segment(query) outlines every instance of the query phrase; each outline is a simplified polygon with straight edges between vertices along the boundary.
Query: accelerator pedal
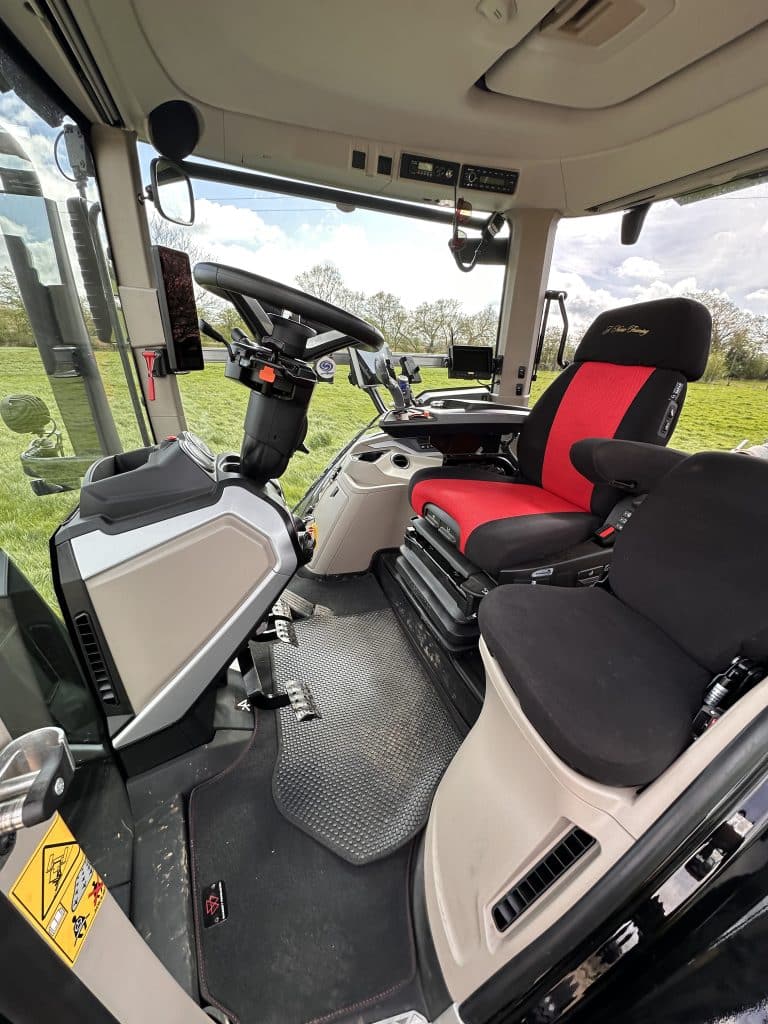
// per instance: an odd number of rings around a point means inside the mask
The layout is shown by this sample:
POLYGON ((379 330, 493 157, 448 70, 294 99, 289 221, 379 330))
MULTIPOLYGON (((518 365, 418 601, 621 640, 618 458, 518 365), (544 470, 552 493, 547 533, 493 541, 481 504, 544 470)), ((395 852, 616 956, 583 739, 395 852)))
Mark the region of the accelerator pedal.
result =
POLYGON ((246 697, 237 703, 236 707, 241 711, 268 710, 275 710, 291 706, 299 723, 321 717, 308 684, 291 679, 286 681, 286 689, 284 693, 271 693, 265 691, 257 667, 257 651, 255 642, 251 640, 248 645, 248 651, 242 650, 238 655, 238 661, 246 691, 246 697))
POLYGON ((287 680, 286 685, 286 693, 298 721, 302 722, 322 717, 317 706, 308 684, 294 680, 287 680))

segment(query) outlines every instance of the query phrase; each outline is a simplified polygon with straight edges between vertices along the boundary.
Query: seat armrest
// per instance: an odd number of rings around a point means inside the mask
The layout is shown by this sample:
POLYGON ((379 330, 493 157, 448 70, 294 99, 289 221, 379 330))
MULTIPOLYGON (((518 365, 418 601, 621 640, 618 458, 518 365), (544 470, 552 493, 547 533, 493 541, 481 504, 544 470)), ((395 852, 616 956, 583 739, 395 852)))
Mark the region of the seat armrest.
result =
POLYGON ((678 464, 689 457, 688 453, 647 443, 603 438, 590 438, 578 441, 571 447, 570 454, 571 462, 578 472, 594 483, 611 485, 633 493, 648 493, 659 480, 678 464))

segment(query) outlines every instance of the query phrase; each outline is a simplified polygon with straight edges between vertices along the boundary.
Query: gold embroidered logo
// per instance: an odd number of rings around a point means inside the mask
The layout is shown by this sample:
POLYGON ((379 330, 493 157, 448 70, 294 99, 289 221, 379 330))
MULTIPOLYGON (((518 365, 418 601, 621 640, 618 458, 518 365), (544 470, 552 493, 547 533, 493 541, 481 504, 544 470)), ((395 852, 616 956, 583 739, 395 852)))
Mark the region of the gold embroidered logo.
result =
POLYGON ((648 334, 650 330, 641 327, 635 324, 630 325, 614 324, 615 325, 610 325, 604 329, 603 334, 609 334, 626 333, 644 336, 648 334))

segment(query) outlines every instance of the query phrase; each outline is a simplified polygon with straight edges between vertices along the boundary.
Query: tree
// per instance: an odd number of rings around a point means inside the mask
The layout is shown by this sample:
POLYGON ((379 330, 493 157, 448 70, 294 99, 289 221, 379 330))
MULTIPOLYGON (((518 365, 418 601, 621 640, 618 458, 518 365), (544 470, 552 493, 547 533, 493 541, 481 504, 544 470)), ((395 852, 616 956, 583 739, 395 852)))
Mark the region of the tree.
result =
POLYGON ((20 290, 13 270, 9 267, 0 269, 0 345, 34 345, 34 337, 26 309, 22 300, 20 290))
POLYGON ((345 308, 345 303, 351 294, 344 282, 339 268, 330 260, 314 265, 307 270, 296 275, 296 283, 299 288, 329 303, 345 308))
MULTIPOLYGON (((175 224, 155 214, 150 219, 150 234, 154 244, 185 252, 189 258, 192 269, 198 262, 208 262, 212 260, 211 252, 195 238, 192 228, 182 225, 175 224)), ((225 307, 230 305, 199 286, 194 284, 195 302, 202 317, 213 322, 220 318, 225 307)))
POLYGON ((489 302, 486 306, 474 313, 466 315, 461 318, 460 325, 461 343, 469 345, 495 345, 498 331, 499 308, 494 304, 489 302))
POLYGON ((443 318, 442 314, 436 303, 423 302, 414 309, 408 321, 407 329, 416 349, 430 352, 440 350, 442 339, 443 318))
POLYGON ((712 317, 712 334, 711 351, 715 352, 726 351, 738 336, 749 332, 751 314, 734 303, 726 293, 718 290, 689 293, 689 297, 697 300, 707 307, 712 317))
POLYGON ((380 330, 388 344, 394 349, 401 348, 403 342, 407 340, 409 314, 399 297, 389 292, 379 291, 370 296, 364 298, 362 316, 380 330))

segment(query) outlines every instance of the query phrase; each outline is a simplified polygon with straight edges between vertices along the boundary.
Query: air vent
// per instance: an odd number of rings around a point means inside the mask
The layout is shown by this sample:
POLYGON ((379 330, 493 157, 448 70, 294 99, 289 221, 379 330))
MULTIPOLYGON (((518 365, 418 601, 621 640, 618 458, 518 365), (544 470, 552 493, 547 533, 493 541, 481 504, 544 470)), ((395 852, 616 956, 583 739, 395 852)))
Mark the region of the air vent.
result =
POLYGON ((568 0, 564 3, 558 4, 542 22, 540 26, 540 32, 582 42, 591 46, 599 46, 615 36, 625 29, 641 15, 645 13, 646 7, 638 0, 568 0))
POLYGON ((110 705, 118 705, 119 701, 103 656, 102 650, 88 613, 82 612, 75 616, 74 621, 84 655, 90 669, 91 675, 103 703, 110 705))
POLYGON ((492 915, 496 928, 501 932, 506 931, 520 915, 530 908, 541 896, 596 844, 596 840, 582 829, 574 828, 549 853, 500 900, 496 903, 492 910, 492 915))

